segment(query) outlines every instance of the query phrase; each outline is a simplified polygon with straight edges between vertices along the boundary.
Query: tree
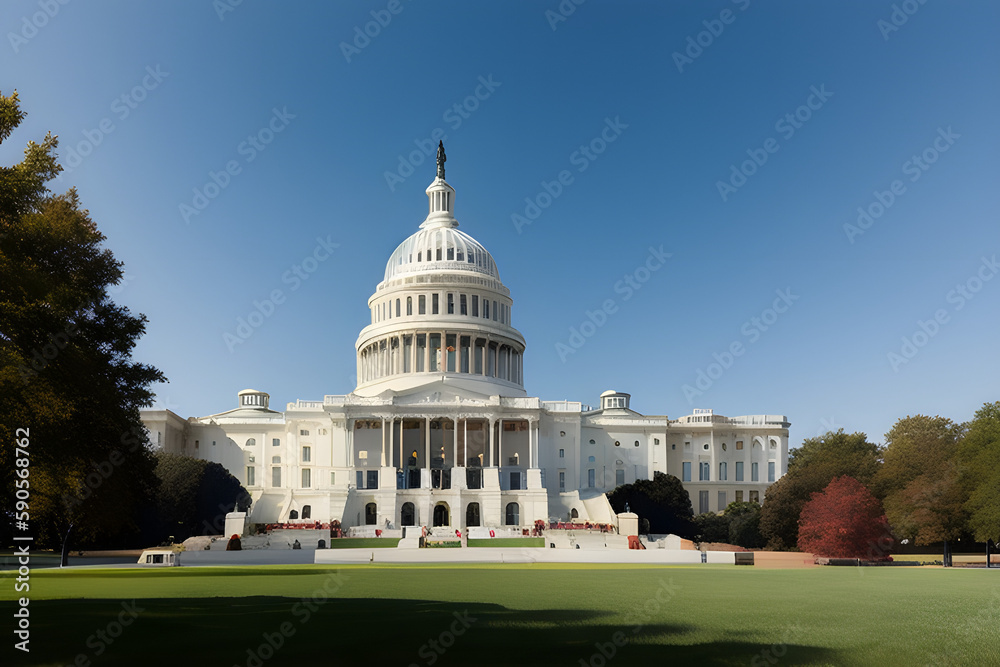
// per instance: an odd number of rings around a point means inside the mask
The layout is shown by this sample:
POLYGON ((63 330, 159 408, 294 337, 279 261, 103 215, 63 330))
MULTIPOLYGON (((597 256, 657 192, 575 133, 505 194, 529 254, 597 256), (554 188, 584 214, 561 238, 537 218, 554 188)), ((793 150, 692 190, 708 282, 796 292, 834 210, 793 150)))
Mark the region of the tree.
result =
POLYGON ((725 515, 729 521, 729 528, 728 543, 750 549, 762 548, 766 542, 760 531, 761 506, 755 502, 732 502, 725 508, 725 515))
POLYGON ((623 512, 627 503, 631 511, 649 520, 649 531, 654 534, 672 533, 686 538, 694 537, 695 529, 692 521, 693 511, 690 496, 679 479, 674 476, 656 471, 652 480, 638 480, 633 483, 620 486, 608 494, 608 500, 616 512, 623 512))
POLYGON ((892 544, 892 536, 880 502, 865 486, 850 476, 842 476, 834 479, 820 493, 814 493, 802 510, 799 521, 798 546, 800 550, 827 557, 844 558, 859 558, 879 560, 887 557, 892 544))
MULTIPOLYGON (((13 443, 26 432, 29 467, 30 516, 27 529, 37 547, 57 546, 69 525, 73 523, 75 544, 123 544, 136 541, 142 512, 152 497, 156 477, 138 409, 152 403, 151 383, 166 380, 156 368, 131 361, 131 352, 147 321, 112 302, 108 290, 122 280, 122 266, 102 244, 106 240, 81 205, 75 190, 54 196, 45 185, 62 170, 56 159, 57 139, 49 133, 40 145, 29 140, 22 163, 0 168, 0 416, 0 492, 4 508, 15 508, 13 443)), ((16 94, 0 97, 0 142, 6 140, 24 117, 16 94)), ((11 523, 2 521, 0 541, 10 544, 11 523)))
POLYGON ((959 481, 958 471, 954 461, 964 429, 947 418, 917 415, 900 419, 886 435, 886 445, 883 463, 874 479, 873 486, 877 495, 883 498, 888 520, 898 535, 913 538, 916 544, 923 545, 956 539, 965 531, 966 513, 964 506, 967 497, 959 481))
POLYGON ((698 542, 705 543, 729 543, 730 522, 729 517, 722 513, 718 514, 711 512, 705 512, 694 517, 695 533, 694 539, 698 542))
POLYGON ((968 498, 964 505, 968 515, 968 527, 978 541, 994 540, 1000 541, 1000 448, 1000 401, 986 404, 977 411, 959 448, 960 477, 968 498))
POLYGON ((160 528, 159 541, 172 536, 178 542, 195 535, 222 535, 226 514, 233 511, 247 511, 250 506, 250 496, 237 479, 220 464, 175 454, 157 453, 156 475, 160 482, 158 501, 160 528))
POLYGON ((864 433, 847 434, 841 429, 836 432, 829 432, 820 437, 807 439, 790 453, 787 473, 767 489, 761 512, 760 529, 769 549, 790 550, 796 548, 799 527, 798 522, 801 510, 813 493, 820 491, 835 477, 848 475, 864 484, 871 483, 880 466, 881 451, 878 445, 868 442, 867 437, 864 433))

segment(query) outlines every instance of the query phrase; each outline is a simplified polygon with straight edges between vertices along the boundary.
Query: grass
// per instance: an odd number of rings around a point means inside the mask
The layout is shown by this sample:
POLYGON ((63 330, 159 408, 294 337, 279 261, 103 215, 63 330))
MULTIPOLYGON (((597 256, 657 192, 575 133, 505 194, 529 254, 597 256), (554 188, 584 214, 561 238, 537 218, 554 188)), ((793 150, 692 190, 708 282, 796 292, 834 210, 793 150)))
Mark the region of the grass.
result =
MULTIPOLYGON (((74 569, 31 573, 31 650, 29 665, 71 664, 79 653, 94 661, 97 648, 105 648, 99 665, 201 664, 258 665, 308 664, 497 665, 522 664, 601 665, 601 649, 623 659, 609 664, 694 664, 719 665, 794 664, 831 665, 1000 664, 1000 571, 927 568, 818 568, 803 570, 765 570, 727 566, 483 565, 440 564, 423 566, 299 566, 136 569, 74 569), (133 599, 139 615, 110 645, 98 638, 133 599), (272 656, 266 638, 282 645, 272 656)), ((15 598, 11 573, 0 575, 0 601, 15 598)))
POLYGON ((357 548, 371 549, 372 548, 396 548, 401 538, 340 538, 329 540, 329 548, 334 549, 357 548))
POLYGON ((468 539, 467 543, 469 547, 526 548, 530 547, 534 548, 541 547, 546 547, 544 537, 521 537, 519 538, 494 538, 468 539))

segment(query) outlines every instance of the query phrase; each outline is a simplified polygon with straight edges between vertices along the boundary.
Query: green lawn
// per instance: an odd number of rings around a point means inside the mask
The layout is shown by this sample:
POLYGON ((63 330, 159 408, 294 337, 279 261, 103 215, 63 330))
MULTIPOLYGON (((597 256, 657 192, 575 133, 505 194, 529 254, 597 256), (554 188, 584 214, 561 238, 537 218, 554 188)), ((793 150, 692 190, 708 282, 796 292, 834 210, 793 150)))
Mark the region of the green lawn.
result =
MULTIPOLYGON (((529 564, 522 565, 344 566, 301 566, 38 571, 31 573, 31 660, 3 664, 69 665, 80 653, 97 665, 205 664, 230 665, 460 665, 602 665, 601 649, 622 659, 607 664, 848 665, 1000 664, 1000 571, 924 568, 819 568, 803 570, 765 570, 727 566, 610 566, 529 564), (118 618, 128 620, 133 599, 137 618, 116 637, 118 618), (281 647, 275 652, 265 643, 268 636, 281 647)), ((15 598, 11 572, 0 577, 0 600, 15 598)))
POLYGON ((546 547, 544 537, 516 537, 514 538, 494 538, 468 539, 467 543, 469 547, 520 548, 531 548, 546 547))
POLYGON ((401 538, 379 538, 342 538, 329 540, 329 548, 333 549, 354 548, 362 548, 366 549, 375 548, 396 548, 401 538))

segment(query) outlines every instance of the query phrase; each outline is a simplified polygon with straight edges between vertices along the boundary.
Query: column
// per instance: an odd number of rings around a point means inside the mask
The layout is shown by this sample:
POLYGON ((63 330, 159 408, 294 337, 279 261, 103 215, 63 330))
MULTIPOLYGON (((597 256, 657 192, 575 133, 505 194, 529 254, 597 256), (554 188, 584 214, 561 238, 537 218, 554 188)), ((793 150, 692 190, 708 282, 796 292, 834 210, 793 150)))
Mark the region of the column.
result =
MULTIPOLYGON (((346 467, 351 468, 352 469, 354 465, 354 458, 353 453, 354 443, 355 419, 347 419, 347 450, 346 454, 347 456, 346 467)), ((349 474, 353 475, 353 470, 349 474)))
POLYGON ((429 470, 430 468, 430 417, 425 417, 425 468, 429 470))
POLYGON ((485 467, 492 467, 493 463, 493 452, 494 438, 493 421, 487 417, 488 433, 488 449, 486 455, 485 467))
POLYGON ((385 417, 381 417, 381 434, 382 440, 380 450, 380 467, 385 467, 386 463, 386 421, 385 417))
POLYGON ((503 465, 502 446, 503 420, 502 418, 498 420, 498 424, 497 451, 497 456, 498 462, 497 467, 501 469, 503 465))
POLYGON ((424 363, 424 372, 429 372, 430 368, 429 362, 430 356, 430 333, 429 331, 425 333, 425 347, 424 354, 425 358, 424 363))
POLYGON ((533 424, 529 419, 529 468, 536 468, 535 447, 537 440, 537 436, 534 435, 534 429, 533 424))
POLYGON ((452 467, 454 468, 458 467, 458 449, 457 445, 458 427, 458 420, 453 417, 453 422, 454 426, 453 431, 453 463, 452 467))
POLYGON ((468 453, 469 451, 467 433, 468 433, 467 428, 468 416, 463 421, 463 442, 464 446, 463 461, 463 467, 467 467, 468 461, 468 453))

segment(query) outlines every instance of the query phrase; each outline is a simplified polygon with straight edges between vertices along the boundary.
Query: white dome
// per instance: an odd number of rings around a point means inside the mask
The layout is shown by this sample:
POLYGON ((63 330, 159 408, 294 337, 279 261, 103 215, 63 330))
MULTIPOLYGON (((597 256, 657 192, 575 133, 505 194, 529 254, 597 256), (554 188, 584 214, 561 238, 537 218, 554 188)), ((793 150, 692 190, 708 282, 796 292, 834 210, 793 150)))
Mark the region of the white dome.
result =
POLYGON ((387 263, 384 278, 385 282, 402 274, 427 271, 466 271, 489 275, 499 281, 500 277, 495 261, 488 251, 477 241, 467 234, 453 227, 431 227, 421 229, 403 241, 392 254, 387 263))

